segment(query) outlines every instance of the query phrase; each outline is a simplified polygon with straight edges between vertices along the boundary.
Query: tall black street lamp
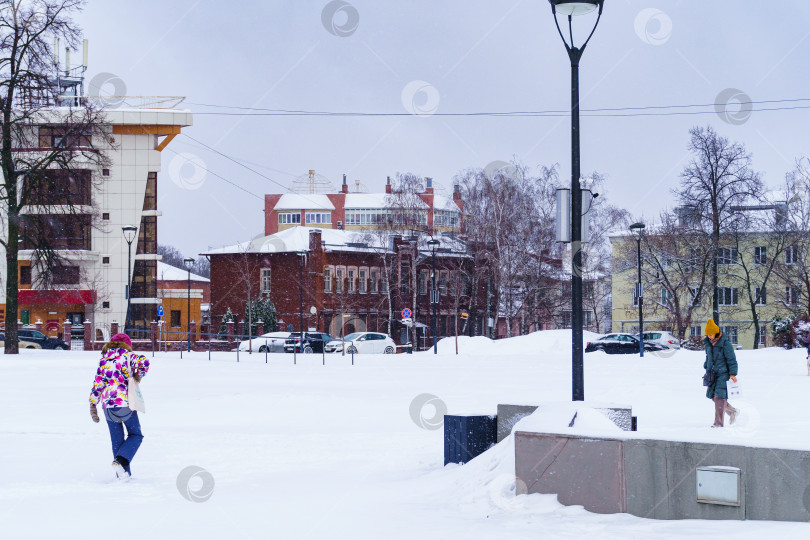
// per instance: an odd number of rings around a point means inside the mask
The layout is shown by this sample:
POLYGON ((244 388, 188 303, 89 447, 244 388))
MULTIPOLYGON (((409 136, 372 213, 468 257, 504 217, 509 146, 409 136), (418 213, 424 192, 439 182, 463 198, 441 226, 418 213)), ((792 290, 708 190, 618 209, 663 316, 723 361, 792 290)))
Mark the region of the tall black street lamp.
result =
POLYGON ((636 232, 637 248, 638 281, 634 292, 634 296, 638 302, 639 325, 640 357, 644 357, 644 339, 643 334, 644 330, 643 323, 643 296, 642 273, 641 242, 642 236, 642 232, 645 228, 645 224, 640 222, 630 225, 631 232, 636 232))
POLYGON ((572 401, 584 401, 584 371, 582 289, 582 255, 581 250, 582 232, 581 227, 582 205, 582 196, 580 184, 580 137, 579 114, 579 62, 587 45, 594 33, 601 17, 604 0, 575 1, 567 0, 549 0, 557 28, 568 53, 571 64, 571 87, 572 109, 571 115, 572 157, 571 195, 572 199, 571 214, 572 282, 572 401), (598 16, 588 37, 579 48, 574 45, 572 21, 573 17, 590 13, 598 9, 598 16), (566 39, 559 25, 557 14, 567 16, 570 44, 566 39))
POLYGON ((437 326, 436 313, 439 296, 436 286, 436 251, 441 242, 435 239, 430 239, 427 243, 431 250, 432 258, 432 282, 431 286, 430 299, 432 306, 431 330, 433 339, 433 343, 434 355, 437 354, 437 326))
POLYGON ((187 349, 190 353, 191 349, 191 304, 190 300, 191 270, 195 261, 193 258, 184 258, 184 263, 187 269, 188 274, 187 289, 187 330, 188 338, 187 349))
POLYGON ((303 271, 304 263, 307 252, 302 251, 298 253, 299 257, 299 294, 300 298, 299 315, 299 322, 301 334, 301 342, 303 347, 304 332, 303 317, 303 271))
POLYGON ((131 225, 122 227, 122 231, 125 239, 128 245, 128 263, 127 268, 128 276, 125 290, 125 294, 127 301, 127 307, 125 316, 124 331, 125 333, 130 325, 130 320, 129 318, 130 312, 131 282, 132 284, 131 273, 131 246, 137 234, 137 228, 131 225))

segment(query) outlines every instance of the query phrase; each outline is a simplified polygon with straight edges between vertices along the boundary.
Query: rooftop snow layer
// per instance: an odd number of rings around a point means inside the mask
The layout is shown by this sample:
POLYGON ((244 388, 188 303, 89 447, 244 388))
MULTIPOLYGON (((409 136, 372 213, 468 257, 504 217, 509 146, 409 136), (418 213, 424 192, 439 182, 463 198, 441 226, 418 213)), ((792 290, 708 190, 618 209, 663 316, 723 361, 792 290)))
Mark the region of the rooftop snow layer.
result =
POLYGON ((273 208, 277 211, 288 210, 333 210, 336 209, 327 196, 322 194, 295 194, 289 193, 282 196, 273 208))
MULTIPOLYGON (((187 270, 178 268, 163 262, 159 261, 157 263, 157 277, 158 281, 186 281, 189 275, 187 270)), ((210 282, 210 279, 191 273, 191 281, 200 282, 210 282)))

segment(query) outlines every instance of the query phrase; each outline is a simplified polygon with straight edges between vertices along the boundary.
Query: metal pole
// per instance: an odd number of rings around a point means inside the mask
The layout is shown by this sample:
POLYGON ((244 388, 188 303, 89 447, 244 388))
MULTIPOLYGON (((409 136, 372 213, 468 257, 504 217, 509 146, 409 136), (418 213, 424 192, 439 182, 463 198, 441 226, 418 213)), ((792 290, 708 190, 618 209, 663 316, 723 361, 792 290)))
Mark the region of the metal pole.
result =
POLYGON ((433 340, 434 355, 437 355, 436 312, 437 302, 438 298, 434 298, 434 295, 438 296, 436 285, 436 252, 435 245, 432 254, 432 290, 431 294, 432 310, 432 316, 431 329, 433 340))
POLYGON ((266 365, 268 362, 268 348, 267 341, 265 341, 265 349, 266 361, 266 365))
POLYGON ((125 317, 125 324, 124 333, 126 330, 129 326, 130 305, 131 293, 131 247, 132 241, 128 240, 128 263, 127 268, 128 272, 128 276, 126 288, 127 306, 125 317))
POLYGON ((210 325, 209 323, 208 338, 208 356, 209 362, 211 359, 211 334, 210 325))
POLYGON ((190 324, 191 320, 190 293, 190 268, 188 268, 187 297, 187 319, 188 341, 188 351, 191 352, 191 328, 190 324))
POLYGON ((579 106, 579 62, 581 54, 581 49, 573 48, 568 51, 571 62, 571 94, 572 102, 571 125, 572 147, 572 174, 571 178, 572 212, 571 242, 572 250, 572 401, 584 401, 584 362, 583 339, 582 286, 581 222, 582 210, 582 198, 580 182, 580 129, 579 106))
POLYGON ((640 244, 641 242, 641 236, 640 233, 637 238, 638 277, 638 300, 639 322, 640 357, 644 357, 644 339, 643 334, 644 330, 643 323, 643 308, 642 279, 642 265, 640 244))
POLYGON ((299 289, 300 297, 299 316, 300 322, 299 320, 301 334, 302 344, 303 347, 303 343, 304 330, 303 323, 303 272, 304 256, 300 254, 299 269, 299 289))

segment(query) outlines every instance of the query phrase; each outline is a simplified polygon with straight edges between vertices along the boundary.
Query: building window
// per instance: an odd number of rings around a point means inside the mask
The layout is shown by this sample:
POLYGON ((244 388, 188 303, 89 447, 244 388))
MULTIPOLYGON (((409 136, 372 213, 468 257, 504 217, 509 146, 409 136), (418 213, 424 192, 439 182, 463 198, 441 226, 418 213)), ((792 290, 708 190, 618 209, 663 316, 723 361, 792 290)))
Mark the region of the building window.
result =
POLYGON ((421 270, 419 276, 419 282, 418 287, 420 296, 427 294, 428 288, 428 284, 430 273, 430 271, 426 270, 421 270))
POLYGON ((356 286, 357 268, 353 267, 349 267, 347 271, 348 287, 348 293, 352 293, 356 292, 356 286))
POLYGON ((445 270, 439 272, 438 278, 438 288, 441 295, 447 295, 447 289, 449 273, 445 270))
POLYGON ((718 248, 717 261, 719 265, 728 265, 737 264, 738 253, 736 248, 718 248))
POLYGON ((344 289, 345 267, 337 267, 336 272, 336 293, 343 293, 344 289))
POLYGON ((755 305, 766 305, 767 300, 766 291, 766 287, 755 287, 755 305))
POLYGON ((32 267, 27 265, 25 266, 20 266, 19 275, 19 283, 22 285, 32 285, 32 267))
POLYGON ((331 212, 307 212, 305 217, 306 225, 315 224, 331 224, 331 212))
POLYGON ((718 287, 717 292, 718 293, 719 305, 732 306, 738 305, 738 289, 735 287, 718 287))
POLYGON ((799 293, 799 289, 795 287, 786 287, 785 292, 786 292, 785 303, 787 305, 795 305, 798 301, 799 293))
POLYGON ((172 328, 177 328, 181 327, 181 310, 172 310, 170 314, 170 324, 172 328))
POLYGON ((55 126, 41 126, 39 129, 39 148, 54 148, 58 147, 63 148, 88 147, 92 147, 91 134, 70 126, 59 125, 55 126))
POLYGON ((700 302, 700 298, 698 293, 698 289, 696 288, 689 287, 690 302, 692 306, 697 306, 700 302))
POLYGON ((798 261, 798 245, 791 245, 786 248, 785 255, 785 264, 796 264, 798 261))
POLYGON ((367 281, 368 275, 368 268, 360 268, 358 271, 359 290, 360 294, 366 294, 368 291, 367 281))
POLYGON ((271 293, 271 268, 261 268, 261 293, 271 293))
POLYGON ((110 218, 110 214, 108 213, 102 213, 102 220, 109 220, 110 218))
POLYGON ((725 326, 721 327, 721 331, 726 338, 731 343, 735 345, 738 343, 738 326, 725 326))
POLYGON ((278 216, 279 224, 301 224, 301 213, 279 213, 278 216))
POLYGON ((380 293, 384 294, 388 294, 389 290, 389 286, 388 273, 383 271, 380 276, 380 282, 379 289, 380 293))
POLYGON ((587 327, 592 326, 593 324, 593 312, 590 310, 585 310, 583 313, 583 325, 587 327))
POLYGON ((563 310, 558 321, 558 328, 572 328, 572 311, 568 310, 563 310))
POLYGON ((370 293, 374 294, 378 293, 379 269, 372 267, 370 270, 370 293))
POLYGON ((667 305, 668 295, 667 290, 662 288, 661 291, 661 303, 664 307, 665 306, 667 305))
POLYGON ((460 213, 449 210, 434 210, 434 227, 443 227, 458 228, 459 224, 459 217, 460 213))
POLYGON ((702 335, 702 331, 701 326, 697 325, 694 325, 690 326, 690 338, 700 338, 702 335))
POLYGON ((110 258, 109 256, 105 256, 103 257, 102 258, 102 264, 109 264, 110 262, 110 258))
POLYGON ((760 325, 759 345, 763 347, 767 346, 767 325, 760 325))
POLYGON ((332 293, 332 274, 333 272, 332 267, 328 266, 324 268, 324 293, 332 293))
POLYGON ((105 309, 109 309, 110 307, 110 302, 108 301, 103 301, 102 304, 102 308, 105 309))
POLYGON ((764 246, 759 246, 754 248, 754 264, 766 264, 767 260, 767 248, 764 246))
POLYGON ((52 283, 55 285, 78 285, 80 282, 80 268, 77 266, 55 266, 52 271, 52 283))
POLYGON ((103 169, 102 170, 102 175, 106 177, 110 176, 110 169, 106 168, 105 168, 103 169))
POLYGON ((400 270, 400 293, 404 295, 409 293, 409 289, 410 269, 408 265, 401 265, 400 270))

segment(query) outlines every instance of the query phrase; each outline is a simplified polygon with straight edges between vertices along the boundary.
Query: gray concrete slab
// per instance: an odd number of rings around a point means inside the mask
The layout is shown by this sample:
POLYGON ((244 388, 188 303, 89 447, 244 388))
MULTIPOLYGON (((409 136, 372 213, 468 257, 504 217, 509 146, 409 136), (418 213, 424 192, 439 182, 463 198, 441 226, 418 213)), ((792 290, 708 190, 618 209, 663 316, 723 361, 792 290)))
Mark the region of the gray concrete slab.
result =
MULTIPOLYGON (((529 405, 519 405, 499 404, 497 408, 497 442, 501 442, 504 438, 508 437, 516 423, 521 419, 533 413, 537 408, 543 406, 529 405)), ((632 423, 632 408, 619 406, 593 406, 624 431, 631 431, 632 423)))
POLYGON ((586 510, 597 513, 619 513, 625 511, 624 478, 621 441, 576 438, 521 432, 517 432, 515 438, 516 464, 520 464, 516 470, 517 477, 525 486, 528 493, 557 494, 560 504, 584 506, 586 510))

